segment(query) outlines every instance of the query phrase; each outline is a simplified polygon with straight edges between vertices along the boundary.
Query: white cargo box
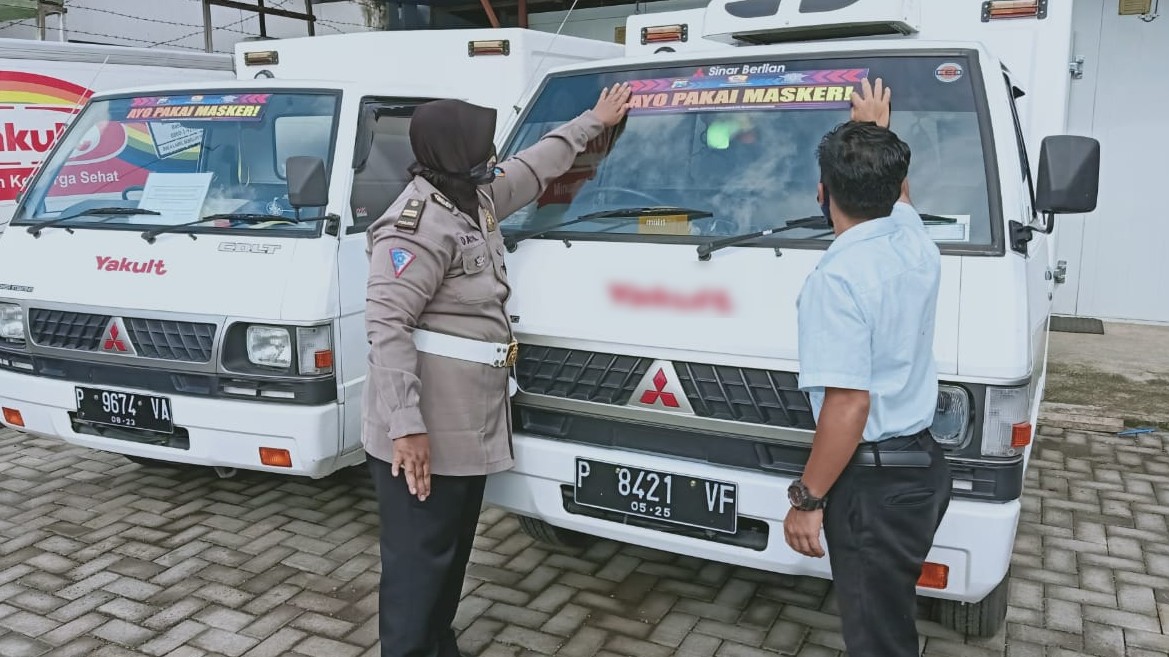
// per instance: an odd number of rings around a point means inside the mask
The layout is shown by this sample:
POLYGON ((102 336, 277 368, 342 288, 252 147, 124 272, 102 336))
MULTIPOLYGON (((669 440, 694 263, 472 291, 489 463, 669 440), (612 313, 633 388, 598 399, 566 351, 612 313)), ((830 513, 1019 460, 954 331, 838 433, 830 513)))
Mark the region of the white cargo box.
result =
MULTIPOLYGON (((555 67, 620 56, 625 52, 620 44, 518 28, 494 29, 385 31, 309 37, 237 44, 235 54, 237 75, 241 80, 269 76, 278 79, 319 80, 324 82, 351 81, 384 88, 391 95, 395 88, 418 86, 462 89, 464 100, 485 106, 500 107, 500 98, 514 99, 511 105, 518 106, 527 90, 540 81, 547 70, 555 67)), ((518 111, 498 116, 498 130, 501 134, 518 111)))

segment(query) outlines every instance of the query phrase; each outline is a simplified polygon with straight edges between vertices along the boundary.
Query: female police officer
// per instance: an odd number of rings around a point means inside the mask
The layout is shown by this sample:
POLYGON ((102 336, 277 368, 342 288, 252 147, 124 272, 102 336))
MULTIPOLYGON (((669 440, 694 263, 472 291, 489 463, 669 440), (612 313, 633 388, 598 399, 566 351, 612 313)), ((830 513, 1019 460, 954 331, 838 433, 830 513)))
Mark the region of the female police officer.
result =
POLYGON ((409 129, 416 162, 411 168, 414 180, 368 231, 369 274, 366 319, 370 349, 363 403, 363 440, 376 490, 381 527, 380 641, 382 657, 459 657, 452 626, 481 506, 486 476, 512 467, 509 371, 516 354, 505 303, 510 294, 498 221, 535 200, 549 182, 566 172, 588 142, 624 119, 631 93, 625 84, 604 90, 595 107, 545 136, 542 140, 496 167, 494 155, 495 110, 445 99, 418 106, 409 129))

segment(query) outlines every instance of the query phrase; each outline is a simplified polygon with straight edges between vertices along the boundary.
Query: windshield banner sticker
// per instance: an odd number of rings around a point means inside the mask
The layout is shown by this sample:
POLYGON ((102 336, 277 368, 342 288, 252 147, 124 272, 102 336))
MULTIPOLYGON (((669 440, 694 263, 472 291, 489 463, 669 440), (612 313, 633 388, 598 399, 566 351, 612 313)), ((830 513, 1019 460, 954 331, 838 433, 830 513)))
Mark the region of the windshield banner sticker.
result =
POLYGON ((851 105, 851 93, 859 90, 861 81, 868 76, 868 69, 840 69, 788 72, 783 65, 762 64, 758 65, 721 65, 698 68, 691 77, 633 80, 630 84, 633 92, 629 114, 746 109, 848 109, 851 105))
POLYGON ((135 98, 123 119, 133 121, 202 120, 260 120, 270 94, 242 94, 238 95, 205 95, 135 98))

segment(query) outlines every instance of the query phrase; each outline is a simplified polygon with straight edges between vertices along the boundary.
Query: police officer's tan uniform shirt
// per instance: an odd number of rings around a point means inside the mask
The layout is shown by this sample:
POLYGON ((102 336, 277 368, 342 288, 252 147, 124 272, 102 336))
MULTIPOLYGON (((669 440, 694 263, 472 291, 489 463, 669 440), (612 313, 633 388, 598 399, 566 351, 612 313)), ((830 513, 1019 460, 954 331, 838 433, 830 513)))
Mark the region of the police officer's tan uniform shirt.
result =
POLYGON ((480 216, 473 218, 461 212, 424 179, 416 177, 380 219, 372 223, 367 236, 370 261, 366 321, 370 352, 363 402, 363 445, 370 456, 392 462, 393 439, 414 434, 429 434, 432 474, 452 476, 483 475, 505 470, 513 465, 507 369, 418 351, 413 343, 413 328, 494 343, 509 343, 513 338, 505 305, 510 293, 504 262, 505 245, 497 222, 537 199, 550 182, 566 172, 589 141, 601 133, 604 126, 591 110, 546 135, 541 141, 499 165, 502 172, 491 185, 482 188, 480 216), (399 218, 412 200, 426 202, 413 231, 399 226, 399 218))

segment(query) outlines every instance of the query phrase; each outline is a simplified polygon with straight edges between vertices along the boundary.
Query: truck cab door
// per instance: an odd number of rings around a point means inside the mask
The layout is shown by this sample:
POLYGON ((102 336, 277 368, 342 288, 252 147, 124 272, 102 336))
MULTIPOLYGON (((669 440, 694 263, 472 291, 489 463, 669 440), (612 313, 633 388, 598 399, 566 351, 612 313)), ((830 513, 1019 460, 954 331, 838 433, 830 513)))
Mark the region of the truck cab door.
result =
MULTIPOLYGON (((1036 230, 1031 233, 1031 239, 1026 242, 1025 265, 1025 279, 1019 289, 1025 290, 1028 317, 1029 349, 1035 381, 1039 383, 1046 364, 1048 321, 1052 309, 1055 285, 1052 236, 1044 231, 1036 230)), ((1021 183, 1025 189, 1025 193, 1018 195, 1023 199, 1018 209, 1007 207, 1007 218, 1023 225, 1036 225, 1044 219, 1037 216, 1035 208, 1035 187, 1017 100, 1023 97, 1023 91, 1013 82, 1009 72, 1003 72, 1007 89, 1020 160, 1021 183)), ((1042 390, 1034 390, 1034 399, 1040 399, 1042 390)))
POLYGON ((367 371, 368 344, 364 320, 369 262, 366 254, 368 229, 398 197, 412 178, 406 169, 415 161, 409 139, 409 125, 414 109, 428 99, 406 99, 362 98, 354 154, 348 217, 340 230, 338 264, 340 311, 339 342, 342 364, 344 412, 341 454, 349 454, 361 448, 362 415, 361 410, 362 393, 367 371))

